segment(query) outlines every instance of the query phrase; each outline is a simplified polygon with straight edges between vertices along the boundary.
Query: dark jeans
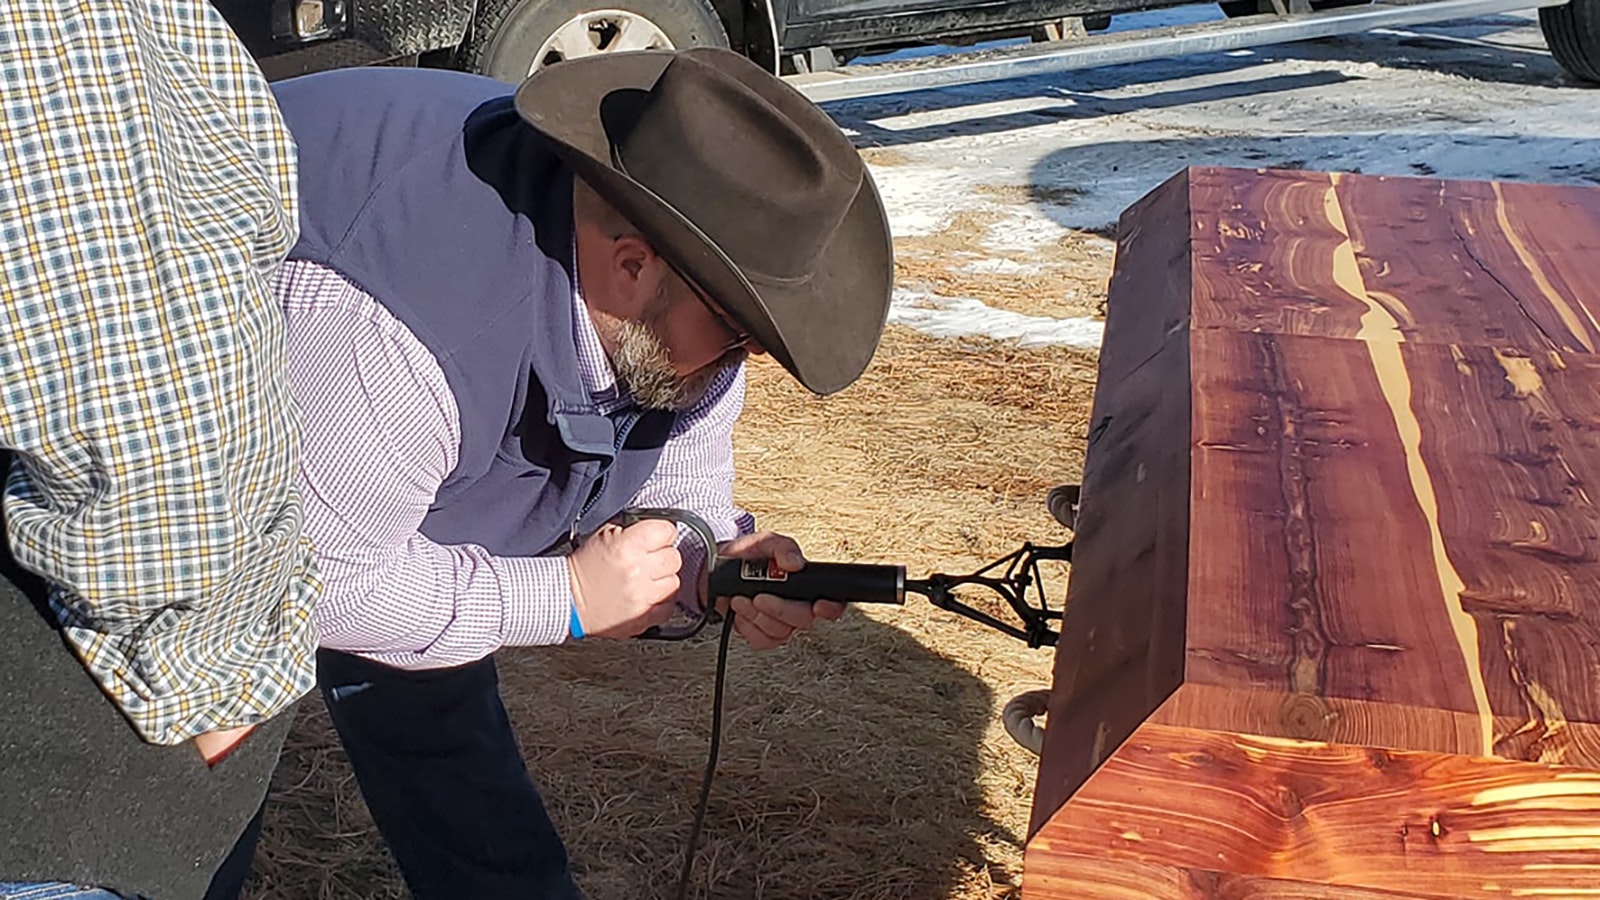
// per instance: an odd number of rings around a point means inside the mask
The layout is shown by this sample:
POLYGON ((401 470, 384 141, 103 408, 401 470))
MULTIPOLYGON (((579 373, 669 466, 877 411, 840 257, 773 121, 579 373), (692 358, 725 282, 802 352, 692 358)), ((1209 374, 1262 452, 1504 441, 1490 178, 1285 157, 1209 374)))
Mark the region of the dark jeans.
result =
POLYGON ((319 684, 364 797, 416 900, 579 900, 564 847, 529 775, 498 692, 498 677, 492 658, 460 667, 425 671, 399 670, 334 650, 318 652, 319 684))
POLYGON ((261 833, 266 799, 248 824, 233 848, 215 872, 203 900, 233 900, 239 896, 250 873, 254 852, 261 833))

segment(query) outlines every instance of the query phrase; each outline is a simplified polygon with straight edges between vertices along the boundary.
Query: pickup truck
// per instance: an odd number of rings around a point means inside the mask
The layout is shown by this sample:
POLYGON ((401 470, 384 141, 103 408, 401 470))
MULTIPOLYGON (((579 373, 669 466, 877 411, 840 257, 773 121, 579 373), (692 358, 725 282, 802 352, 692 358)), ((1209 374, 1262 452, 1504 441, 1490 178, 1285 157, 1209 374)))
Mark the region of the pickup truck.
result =
POLYGON ((212 0, 271 79, 350 65, 390 64, 444 67, 479 73, 515 84, 538 68, 578 56, 652 48, 730 47, 798 84, 819 101, 1243 47, 1535 8, 1553 57, 1579 82, 1600 83, 1600 0, 1222 0, 1226 21, 1105 34, 1115 14, 1196 4, 1189 0, 212 0), (1004 48, 942 54, 915 61, 849 65, 851 59, 919 45, 967 45, 1007 38, 1021 39, 1004 48))

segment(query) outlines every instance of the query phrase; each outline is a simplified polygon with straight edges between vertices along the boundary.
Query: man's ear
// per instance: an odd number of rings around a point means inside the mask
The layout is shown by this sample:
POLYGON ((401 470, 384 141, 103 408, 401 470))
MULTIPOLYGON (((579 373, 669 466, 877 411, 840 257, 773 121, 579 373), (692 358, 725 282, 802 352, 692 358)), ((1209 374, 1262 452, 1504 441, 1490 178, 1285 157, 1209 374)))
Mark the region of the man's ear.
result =
POLYGON ((618 312, 630 317, 640 314, 657 294, 667 269, 664 262, 645 239, 638 235, 625 235, 614 239, 611 249, 611 266, 614 276, 625 287, 626 303, 629 308, 618 312))
POLYGON ((650 257, 654 255, 653 250, 642 238, 636 235, 625 235, 614 240, 612 246, 612 257, 613 265, 624 277, 636 280, 641 277, 644 268, 650 257))

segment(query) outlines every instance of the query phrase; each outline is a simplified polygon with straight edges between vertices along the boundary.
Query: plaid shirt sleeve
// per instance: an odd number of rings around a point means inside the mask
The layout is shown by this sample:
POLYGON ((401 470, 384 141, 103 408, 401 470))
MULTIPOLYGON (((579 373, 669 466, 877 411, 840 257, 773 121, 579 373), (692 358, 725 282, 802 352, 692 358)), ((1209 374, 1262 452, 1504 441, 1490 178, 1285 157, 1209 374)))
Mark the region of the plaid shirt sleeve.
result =
POLYGON ((0 3, 0 380, 0 443, 19 452, 3 494, 11 544, 19 562, 55 583, 52 603, 66 637, 88 669, 147 741, 172 744, 208 730, 265 720, 311 688, 314 681, 311 613, 318 586, 293 484, 298 434, 284 367, 284 327, 264 279, 297 238, 294 152, 264 78, 206 0, 5 0, 0 3))

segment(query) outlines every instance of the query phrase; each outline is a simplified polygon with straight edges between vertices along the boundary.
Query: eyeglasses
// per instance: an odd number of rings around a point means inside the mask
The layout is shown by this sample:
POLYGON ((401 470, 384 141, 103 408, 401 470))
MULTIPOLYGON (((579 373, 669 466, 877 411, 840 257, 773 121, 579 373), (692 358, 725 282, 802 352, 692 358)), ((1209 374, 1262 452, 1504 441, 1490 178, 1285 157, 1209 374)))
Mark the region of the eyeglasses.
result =
POLYGON ((715 302, 711 300, 695 282, 680 270, 674 268, 674 271, 700 303, 708 309, 712 314, 734 338, 717 352, 719 357, 734 350, 748 346, 752 341, 751 335, 736 324, 715 302))

